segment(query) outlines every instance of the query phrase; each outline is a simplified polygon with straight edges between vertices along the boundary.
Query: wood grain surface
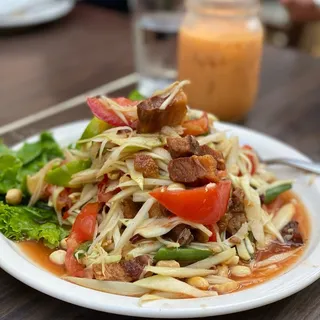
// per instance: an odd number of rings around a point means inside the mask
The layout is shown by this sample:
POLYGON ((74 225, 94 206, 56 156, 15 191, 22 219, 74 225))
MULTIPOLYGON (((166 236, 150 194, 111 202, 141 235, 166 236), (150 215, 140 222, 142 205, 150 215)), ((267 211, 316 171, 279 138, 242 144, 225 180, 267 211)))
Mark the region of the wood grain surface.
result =
POLYGON ((70 15, 54 23, 25 30, 0 32, 0 107, 9 111, 0 113, 0 125, 28 115, 31 111, 35 112, 47 106, 53 105, 107 82, 132 72, 133 61, 130 28, 131 22, 127 15, 83 4, 78 6, 70 15))
MULTIPOLYGON (((130 23, 129 17, 119 13, 83 4, 79 4, 69 16, 55 23, 21 32, 6 32, 0 35, 0 126, 62 101, 133 71, 130 23)), ((267 47, 264 56, 259 97, 254 108, 245 121, 245 125, 284 140, 316 160, 320 160, 320 61, 293 51, 284 51, 267 47)), ((23 284, 0 269, 0 319, 6 320, 105 319, 129 319, 129 317, 107 314, 71 305, 43 294, 23 284)), ((240 319, 271 320, 315 320, 320 318, 320 280, 299 293, 273 304, 245 312, 215 318, 223 320, 240 319)), ((90 114, 83 104, 76 108, 27 127, 4 137, 12 143, 31 133, 59 124, 79 119, 87 118, 90 114)))

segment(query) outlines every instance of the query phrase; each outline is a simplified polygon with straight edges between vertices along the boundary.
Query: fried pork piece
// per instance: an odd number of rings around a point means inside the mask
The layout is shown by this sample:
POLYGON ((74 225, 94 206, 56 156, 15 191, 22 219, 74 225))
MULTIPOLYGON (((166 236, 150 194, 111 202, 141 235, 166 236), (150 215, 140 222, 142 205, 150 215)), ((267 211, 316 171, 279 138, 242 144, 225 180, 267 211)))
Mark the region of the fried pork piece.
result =
POLYGON ((228 223, 227 228, 227 232, 232 235, 234 235, 241 227, 245 222, 247 222, 246 216, 244 212, 239 212, 241 213, 233 213, 231 218, 228 223))
POLYGON ((122 201, 123 214, 124 218, 129 219, 133 219, 136 215, 140 208, 140 207, 139 203, 133 202, 134 201, 130 198, 127 198, 122 201))
POLYGON ((187 245, 191 243, 193 241, 194 237, 191 232, 190 228, 186 225, 184 224, 180 224, 172 229, 166 236, 174 242, 178 242, 181 246, 187 245))
POLYGON ((218 182, 219 180, 217 173, 217 161, 213 157, 209 155, 203 156, 196 156, 181 158, 174 159, 169 162, 168 169, 170 177, 172 181, 189 185, 196 186, 200 186, 206 184, 210 182, 218 182))
POLYGON ((151 156, 142 154, 136 154, 134 160, 134 166, 135 170, 142 173, 145 178, 146 178, 150 177, 155 178, 159 176, 159 168, 157 164, 153 158, 151 156))
POLYGON ((171 215, 170 211, 168 210, 162 205, 158 202, 155 202, 152 206, 149 211, 149 217, 152 218, 156 218, 167 217, 171 215))
POLYGON ((184 137, 168 138, 167 141, 168 149, 173 159, 183 157, 189 157, 193 155, 203 156, 204 155, 211 155, 217 162, 217 170, 225 170, 225 161, 223 155, 220 151, 215 150, 207 145, 200 146, 198 142, 194 136, 188 135, 184 137))
POLYGON ((129 282, 139 280, 140 277, 144 269, 147 265, 151 264, 151 258, 146 255, 142 255, 130 260, 118 262, 116 263, 104 264, 104 267, 100 264, 93 264, 93 271, 95 279, 101 280, 114 281, 118 281, 129 282))
POLYGON ((232 194, 229 200, 228 207, 228 212, 222 217, 218 223, 218 227, 221 232, 226 231, 231 235, 233 235, 241 228, 242 224, 247 221, 244 211, 244 199, 245 195, 243 190, 239 188, 235 188, 232 192, 232 194))
POLYGON ((139 119, 137 131, 140 133, 150 133, 159 132, 163 126, 169 126, 173 126, 172 127, 180 125, 183 121, 186 115, 187 111, 187 98, 184 92, 181 90, 175 97, 174 99, 165 109, 161 110, 160 107, 167 97, 154 96, 148 99, 144 100, 139 103, 137 107, 138 119, 139 119))
POLYGON ((174 137, 167 138, 168 151, 170 152, 172 158, 189 157, 193 155, 198 155, 200 151, 200 146, 198 142, 194 136, 188 135, 182 138, 180 137, 172 138, 174 137))
POLYGON ((239 188, 235 188, 232 193, 231 197, 229 200, 228 207, 228 211, 234 213, 244 212, 244 199, 245 195, 243 190, 239 188))
POLYGON ((227 231, 230 235, 234 235, 241 227, 243 223, 247 222, 246 216, 244 212, 235 213, 227 212, 220 220, 217 224, 219 228, 220 232, 227 231))
POLYGON ((225 164, 225 160, 221 151, 215 150, 207 145, 203 145, 200 149, 199 155, 210 155, 214 157, 214 158, 217 162, 217 169, 220 170, 225 170, 226 168, 225 164))

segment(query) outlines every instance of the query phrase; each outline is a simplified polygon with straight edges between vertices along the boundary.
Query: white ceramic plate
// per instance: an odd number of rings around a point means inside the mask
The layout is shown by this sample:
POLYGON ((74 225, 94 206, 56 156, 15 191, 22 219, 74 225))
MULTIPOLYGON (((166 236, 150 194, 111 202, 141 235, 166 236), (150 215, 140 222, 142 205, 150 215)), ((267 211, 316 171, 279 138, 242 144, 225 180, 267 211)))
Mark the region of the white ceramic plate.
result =
MULTIPOLYGON (((7 28, 28 27, 41 24, 50 22, 61 18, 66 15, 74 8, 75 4, 75 0, 34 0, 35 5, 31 5, 33 0, 30 1, 30 5, 24 0, 21 7, 17 6, 16 10, 10 10, 10 11, 6 8, 8 12, 7 14, 0 15, 0 28, 7 28)), ((15 2, 20 3, 17 0, 13 1, 16 4, 15 2)), ((6 12, 4 9, 0 12, 6 12)), ((2 5, 7 6, 7 3, 2 5)))
MULTIPOLYGON (((15 244, 0 235, 0 266, 13 276, 28 285, 42 292, 64 301, 85 307, 102 311, 119 314, 155 318, 181 318, 211 316, 236 312, 254 308, 282 299, 299 291, 320 278, 320 219, 319 210, 320 184, 318 180, 310 186, 308 186, 309 177, 287 168, 279 167, 275 172, 282 178, 296 178, 294 189, 301 197, 310 214, 312 228, 308 246, 305 253, 297 263, 283 274, 267 282, 249 289, 221 296, 205 298, 180 300, 160 300, 146 303, 140 307, 138 303, 138 298, 119 296, 95 291, 69 283, 58 278, 37 266, 24 255, 15 244)), ((218 129, 227 130, 233 135, 239 136, 241 144, 251 144, 263 158, 274 157, 290 157, 307 160, 309 159, 288 145, 262 134, 238 126, 221 123, 217 125, 218 129)), ((88 122, 82 121, 65 125, 51 130, 59 143, 64 146, 77 140, 88 122)), ((36 140, 35 136, 27 141, 36 140)))

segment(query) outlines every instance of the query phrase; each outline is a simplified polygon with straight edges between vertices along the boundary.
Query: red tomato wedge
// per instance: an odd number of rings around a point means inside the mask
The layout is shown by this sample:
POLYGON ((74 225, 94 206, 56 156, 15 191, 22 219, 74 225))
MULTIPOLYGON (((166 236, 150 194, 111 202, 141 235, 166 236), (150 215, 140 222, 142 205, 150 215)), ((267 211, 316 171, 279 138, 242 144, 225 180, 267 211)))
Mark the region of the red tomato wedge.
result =
POLYGON ((80 244, 86 241, 92 240, 95 228, 97 216, 100 206, 98 203, 90 203, 85 205, 81 211, 77 216, 72 228, 71 232, 67 240, 67 251, 65 263, 65 266, 68 274, 74 276, 83 277, 85 276, 84 267, 75 259, 74 254, 75 251, 80 244))
POLYGON ((216 234, 214 229, 214 225, 210 224, 212 225, 206 225, 206 226, 212 233, 212 235, 210 236, 208 241, 211 242, 216 242, 217 240, 216 234))
POLYGON ((75 235, 75 238, 79 244, 84 242, 87 241, 92 240, 95 228, 97 216, 100 206, 98 203, 90 203, 86 205, 85 205, 81 211, 76 218, 76 219, 72 227, 71 235, 75 235))
POLYGON ((87 103, 93 114, 98 118, 102 120, 115 127, 128 125, 135 128, 137 121, 137 112, 135 108, 131 108, 138 104, 138 102, 130 100, 126 98, 114 98, 113 100, 119 104, 119 105, 124 107, 128 107, 128 110, 122 112, 123 115, 128 122, 128 124, 123 121, 112 109, 107 103, 103 103, 100 99, 96 97, 87 98, 87 103))
POLYGON ((67 211, 63 213, 62 218, 65 220, 69 218, 70 216, 69 212, 67 211))
POLYGON ((182 127, 186 130, 184 130, 184 135, 190 135, 197 136, 208 133, 209 129, 209 123, 208 116, 206 112, 204 112, 202 116, 198 119, 193 120, 189 120, 182 123, 182 127))
MULTIPOLYGON (((253 155, 249 154, 247 154, 247 156, 250 161, 252 165, 251 175, 253 175, 256 171, 257 168, 256 165, 255 157, 253 155)), ((245 145, 241 148, 246 149, 252 151, 254 151, 252 147, 248 145, 245 145)))
POLYGON ((65 260, 65 267, 69 276, 70 275, 77 277, 85 277, 85 270, 84 266, 80 264, 74 256, 74 250, 68 248, 65 260))
POLYGON ((167 190, 167 188, 159 188, 149 193, 152 196, 167 209, 176 215, 187 220, 207 225, 213 224, 220 220, 227 210, 228 202, 230 197, 231 185, 231 181, 221 181, 217 184, 210 184, 206 186, 187 190, 167 190))

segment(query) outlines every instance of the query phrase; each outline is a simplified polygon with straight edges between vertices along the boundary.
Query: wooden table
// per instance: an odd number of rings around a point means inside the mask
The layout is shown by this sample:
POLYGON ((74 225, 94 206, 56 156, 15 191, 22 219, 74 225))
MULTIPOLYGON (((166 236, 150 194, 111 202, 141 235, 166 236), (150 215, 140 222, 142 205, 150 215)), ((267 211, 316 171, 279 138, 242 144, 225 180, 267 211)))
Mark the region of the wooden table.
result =
MULTIPOLYGON (((115 79, 124 76, 133 71, 132 53, 130 41, 130 19, 122 14, 83 4, 80 4, 69 16, 56 23, 13 35, 7 32, 0 35, 0 126, 44 109, 115 79)), ((320 160, 320 61, 292 51, 284 51, 267 47, 264 56, 261 80, 261 90, 255 107, 248 117, 245 124, 250 127, 269 134, 289 143, 316 160, 320 160)), ((104 319, 108 317, 115 319, 129 319, 129 317, 110 315, 71 305, 38 292, 19 282, 0 269, 0 319, 12 320, 67 319, 104 319)), ((217 317, 222 320, 237 319, 252 319, 311 320, 319 319, 320 311, 320 280, 299 293, 273 304, 243 313, 217 317)), ((89 113, 82 103, 79 106, 3 135, 6 142, 13 143, 30 134, 57 124, 88 117, 89 113)))

